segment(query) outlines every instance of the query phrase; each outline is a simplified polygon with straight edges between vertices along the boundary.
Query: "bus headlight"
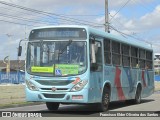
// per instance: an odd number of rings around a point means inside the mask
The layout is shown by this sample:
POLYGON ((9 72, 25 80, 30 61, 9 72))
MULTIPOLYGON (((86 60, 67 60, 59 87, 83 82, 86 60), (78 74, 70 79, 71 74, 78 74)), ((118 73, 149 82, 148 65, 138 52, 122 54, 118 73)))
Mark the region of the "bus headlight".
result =
POLYGON ((84 87, 88 82, 87 80, 85 80, 78 82, 71 90, 72 92, 77 91, 79 91, 83 89, 84 87))
POLYGON ((30 81, 26 80, 26 84, 29 89, 33 91, 38 91, 38 88, 30 81))

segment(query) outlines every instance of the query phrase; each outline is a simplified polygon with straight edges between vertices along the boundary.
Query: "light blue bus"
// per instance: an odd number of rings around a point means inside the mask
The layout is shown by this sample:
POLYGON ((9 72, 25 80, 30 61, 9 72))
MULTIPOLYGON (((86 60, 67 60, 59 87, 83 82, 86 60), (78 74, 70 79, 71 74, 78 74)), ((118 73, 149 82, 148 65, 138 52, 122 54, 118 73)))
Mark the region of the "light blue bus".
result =
MULTIPOLYGON (((135 103, 140 103, 142 98, 146 97, 150 95, 154 92, 154 82, 153 59, 153 51, 151 46, 142 42, 130 41, 127 39, 115 36, 111 34, 92 28, 85 26, 70 26, 57 26, 41 27, 33 29, 30 33, 27 47, 26 66, 25 78, 26 86, 25 90, 26 92, 26 97, 27 101, 35 101, 45 102, 48 109, 51 110, 58 110, 60 104, 87 104, 94 103, 100 111, 106 111, 110 102, 115 101, 119 101, 123 100, 128 101, 132 101, 135 103)), ((21 49, 19 52, 21 53, 21 49)))

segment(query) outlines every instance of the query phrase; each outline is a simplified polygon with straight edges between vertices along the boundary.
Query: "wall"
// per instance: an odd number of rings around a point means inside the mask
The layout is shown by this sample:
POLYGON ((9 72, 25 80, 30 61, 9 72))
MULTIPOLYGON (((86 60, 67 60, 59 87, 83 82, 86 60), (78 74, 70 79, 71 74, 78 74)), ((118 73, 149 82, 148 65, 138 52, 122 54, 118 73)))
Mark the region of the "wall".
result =
POLYGON ((4 83, 8 83, 17 84, 24 83, 25 75, 24 77, 25 73, 23 72, 12 72, 8 73, 4 72, 0 72, 0 84, 4 83))

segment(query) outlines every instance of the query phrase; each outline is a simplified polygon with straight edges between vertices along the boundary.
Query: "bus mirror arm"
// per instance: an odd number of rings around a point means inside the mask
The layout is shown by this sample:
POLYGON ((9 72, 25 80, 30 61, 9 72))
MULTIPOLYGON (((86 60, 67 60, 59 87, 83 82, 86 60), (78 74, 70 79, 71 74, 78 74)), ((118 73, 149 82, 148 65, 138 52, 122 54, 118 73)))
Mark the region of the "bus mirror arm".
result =
POLYGON ((22 48, 21 43, 23 41, 29 41, 26 39, 21 39, 19 42, 18 53, 18 57, 20 57, 22 52, 22 48))

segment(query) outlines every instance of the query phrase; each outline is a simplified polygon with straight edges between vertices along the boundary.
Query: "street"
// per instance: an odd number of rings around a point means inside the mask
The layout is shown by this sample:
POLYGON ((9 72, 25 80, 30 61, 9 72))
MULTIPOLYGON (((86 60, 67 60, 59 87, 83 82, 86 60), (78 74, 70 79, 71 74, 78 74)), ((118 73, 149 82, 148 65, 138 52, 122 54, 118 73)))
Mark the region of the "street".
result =
MULTIPOLYGON (((19 111, 36 112, 45 114, 45 117, 61 117, 63 114, 64 118, 65 116, 70 117, 82 116, 83 117, 98 117, 100 113, 97 111, 94 105, 60 105, 58 111, 48 111, 44 103, 40 105, 28 106, 21 107, 9 108, 4 109, 0 109, 0 111, 19 111)), ((159 108, 160 100, 160 93, 158 92, 147 98, 143 99, 142 100, 141 104, 136 105, 134 104, 127 104, 124 102, 112 102, 109 107, 109 112, 126 111, 153 111, 155 113, 159 113, 160 111, 160 106, 159 108)), ((102 112, 105 113, 107 112, 102 112)))

